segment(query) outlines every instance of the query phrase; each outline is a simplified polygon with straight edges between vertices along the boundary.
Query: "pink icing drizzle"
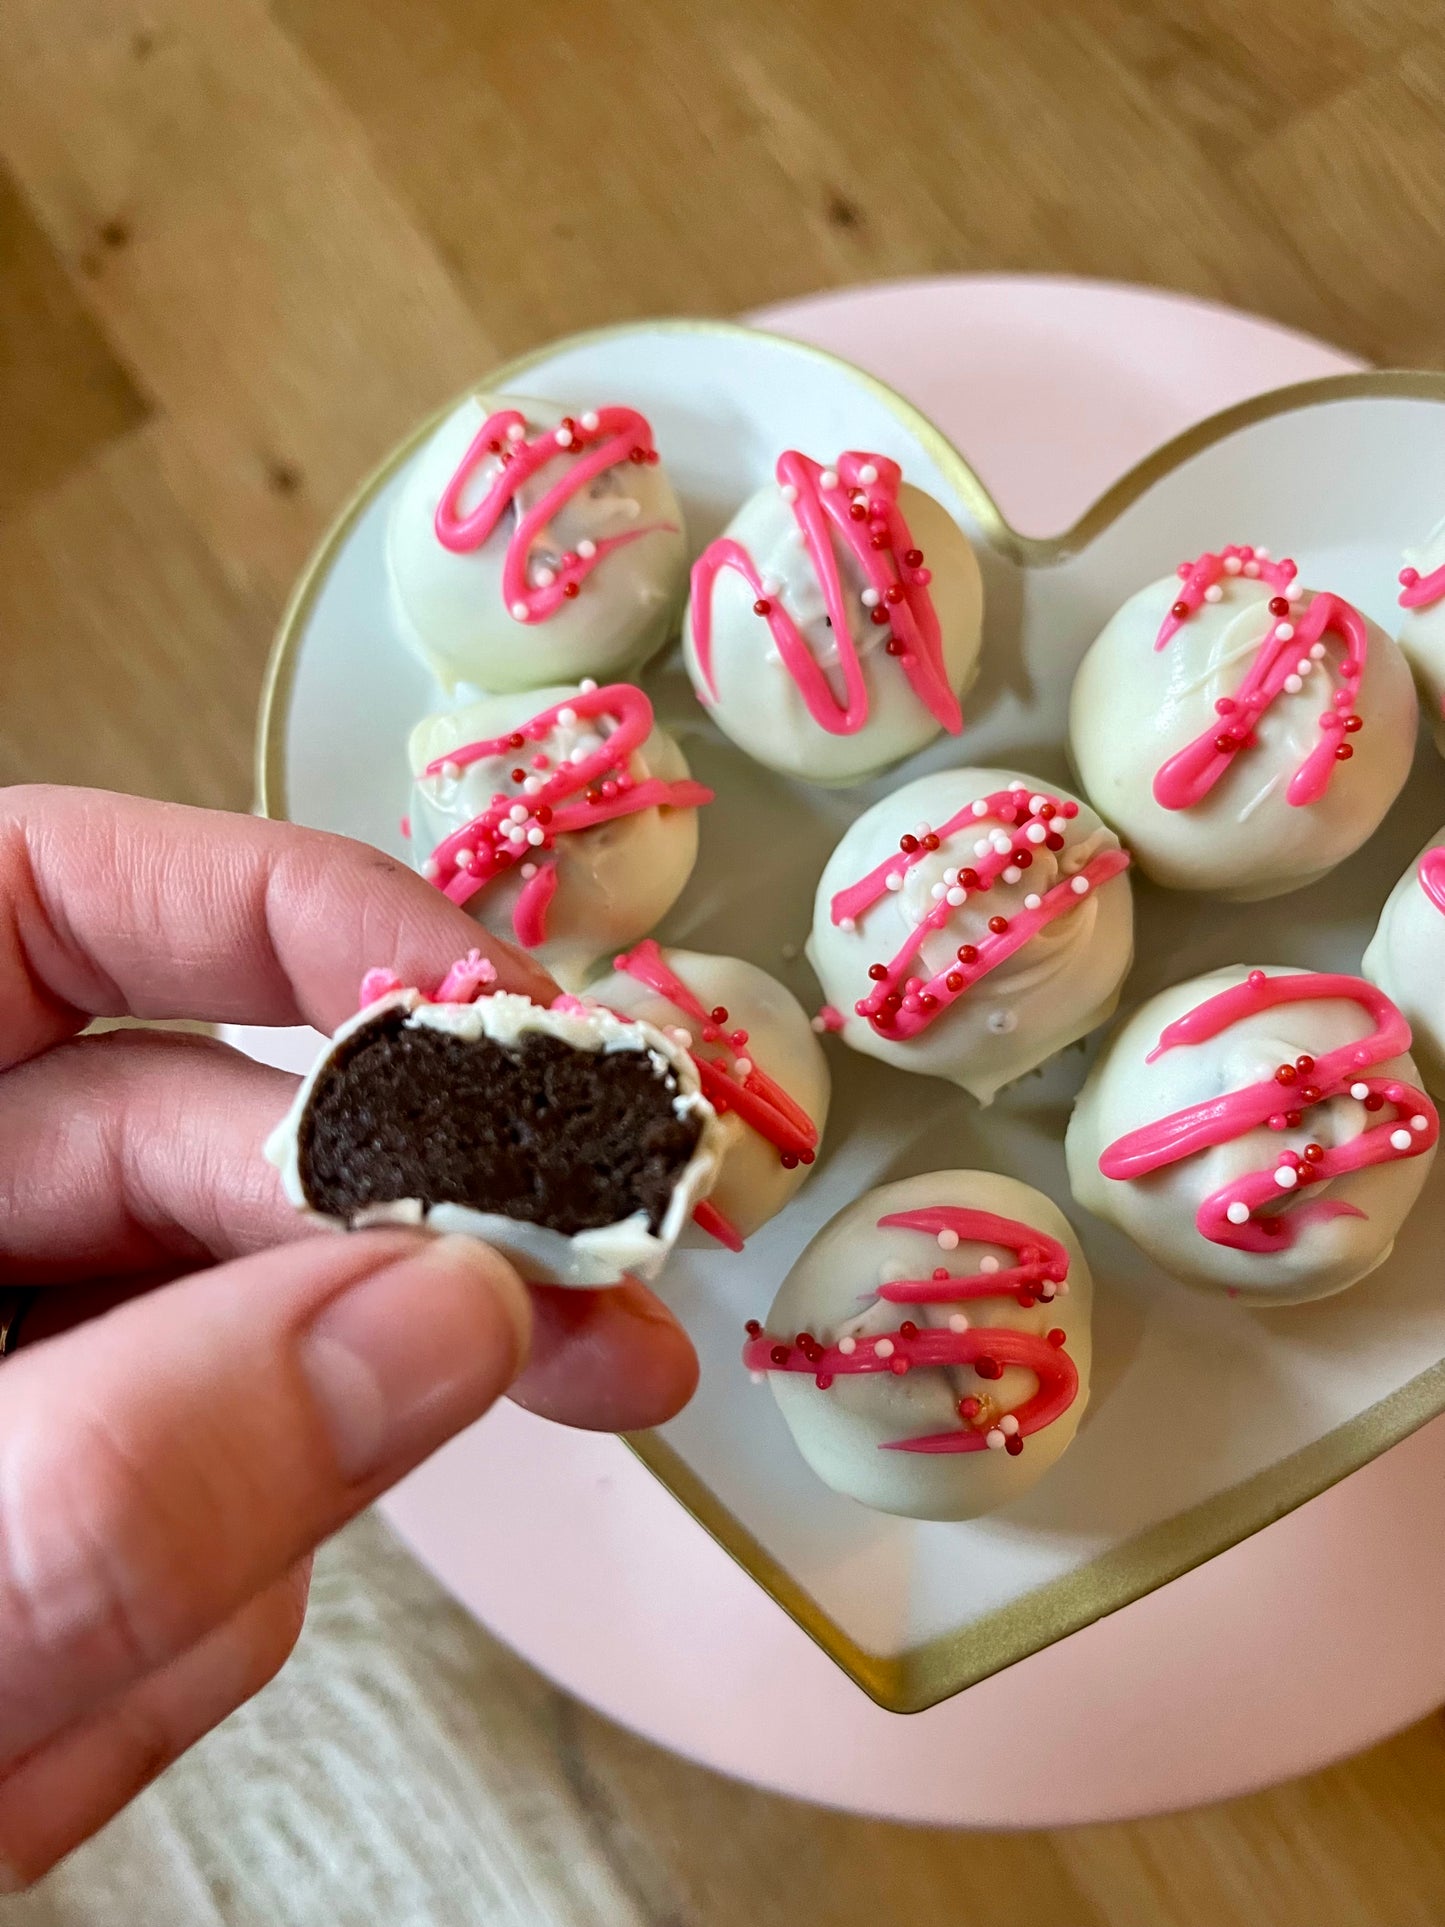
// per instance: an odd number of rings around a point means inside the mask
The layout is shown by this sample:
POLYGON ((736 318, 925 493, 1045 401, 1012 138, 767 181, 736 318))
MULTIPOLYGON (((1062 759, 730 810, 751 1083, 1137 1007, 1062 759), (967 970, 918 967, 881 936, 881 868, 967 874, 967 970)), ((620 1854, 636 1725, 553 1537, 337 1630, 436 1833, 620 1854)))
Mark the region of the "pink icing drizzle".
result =
POLYGON ((1445 846, 1429 850, 1420 861, 1419 872, 1419 881, 1424 892, 1437 909, 1445 915, 1445 846))
POLYGON ((1271 623, 1252 665, 1233 697, 1219 699, 1215 706, 1220 720, 1166 761, 1154 777, 1153 794, 1163 809, 1179 810, 1197 806, 1225 774, 1240 751, 1256 744, 1255 728, 1264 712, 1284 693, 1297 693, 1300 661, 1311 662, 1310 651, 1328 635, 1337 636, 1345 646, 1338 691, 1320 719, 1321 739, 1294 772, 1286 794, 1289 804, 1298 807, 1314 803, 1325 794, 1337 763, 1351 758, 1354 749, 1343 738, 1363 727, 1355 708, 1366 661, 1368 637, 1365 621, 1354 607, 1333 594, 1316 594, 1302 611, 1296 605, 1296 565, 1290 560, 1271 561, 1250 545, 1233 545, 1180 566, 1181 589, 1157 633, 1156 650, 1162 650, 1187 620, 1205 604, 1208 591, 1232 574, 1259 579, 1278 592, 1270 601, 1271 623), (1288 679, 1296 680, 1297 690, 1285 691, 1288 679))
POLYGON ((1397 576, 1402 590, 1397 600, 1400 606, 1410 610, 1430 607, 1445 597, 1445 564, 1424 575, 1411 566, 1403 567, 1397 576))
POLYGON ((452 901, 462 905, 508 870, 536 864, 535 874, 526 877, 512 916, 517 942, 533 949, 546 939, 546 911, 558 884, 554 861, 544 861, 561 837, 654 807, 693 808, 711 801, 713 791, 689 779, 671 783, 655 777, 633 778, 627 765, 653 729, 653 709, 645 693, 630 684, 580 690, 505 735, 477 742, 432 760, 423 773, 427 778, 458 772, 476 762, 520 752, 544 741, 565 710, 578 719, 612 717, 617 726, 598 749, 555 768, 541 752, 530 758, 537 789, 495 793, 484 811, 437 844, 425 872, 452 901))
POLYGON ((1423 1093, 1395 1078, 1370 1077, 1369 1068, 1408 1051, 1412 1039, 1408 1022, 1385 995, 1362 979, 1324 972, 1269 976, 1255 970, 1244 983, 1218 993, 1166 1027, 1148 1063, 1173 1048, 1204 1043, 1245 1018, 1281 1005, 1332 999, 1356 1003, 1375 1024, 1369 1037, 1314 1058, 1306 1056, 1279 1068, 1275 1076, 1180 1111, 1122 1137, 1105 1149, 1098 1166, 1104 1177, 1124 1181, 1140 1178, 1265 1125, 1279 1131, 1300 1123, 1305 1110, 1363 1086, 1367 1111, 1395 1107, 1392 1121, 1368 1128, 1346 1144, 1300 1155, 1285 1149, 1273 1166, 1235 1179, 1203 1200, 1195 1217, 1198 1230, 1211 1242, 1246 1251, 1268 1253, 1290 1248, 1303 1225, 1339 1215, 1364 1216, 1355 1206, 1322 1199, 1279 1215, 1259 1215, 1264 1207, 1296 1189, 1379 1164, 1422 1154, 1437 1141, 1439 1126, 1435 1108, 1423 1093), (1246 1206, 1251 1214, 1238 1225, 1227 1217, 1230 1205, 1246 1206), (1402 1127, 1409 1133, 1408 1148, 1394 1146, 1391 1135, 1402 1127), (1287 1169, 1296 1175, 1281 1187, 1274 1173, 1287 1169), (1409 1120, 1424 1119, 1419 1130, 1409 1120))
POLYGON ((489 538, 522 487, 555 459, 572 457, 563 476, 528 509, 518 512, 503 564, 502 591, 507 610, 519 621, 533 623, 549 618, 577 594, 589 575, 614 551, 655 532, 676 532, 674 524, 652 523, 583 545, 589 553, 566 551, 551 582, 528 584, 527 569, 532 547, 554 515, 606 470, 624 463, 651 464, 658 460, 649 423, 638 411, 622 407, 605 407, 579 421, 566 416, 559 428, 527 441, 525 416, 512 408, 492 414, 481 425, 441 497, 433 522, 439 543, 456 554, 476 549, 489 538), (463 515, 459 500, 478 467, 490 458, 500 460, 501 469, 479 502, 463 515))
MULTIPOLYGON (((856 1335, 849 1351, 822 1344, 806 1331, 782 1342, 752 1325, 742 1359, 751 1370, 810 1373, 820 1390, 827 1390, 837 1376, 888 1372, 901 1377, 914 1369, 944 1369, 972 1364, 983 1379, 996 1379, 1009 1364, 1033 1371, 1038 1389, 1009 1415, 1017 1424, 997 1440, 1016 1456, 1025 1438, 1054 1422, 1073 1404, 1079 1389, 1078 1370, 1063 1348, 1063 1331, 1044 1336, 1001 1327, 970 1327, 963 1332, 909 1322, 894 1331, 856 1335)), ((986 1211, 946 1205, 885 1215, 878 1224, 951 1240, 996 1244, 1014 1253, 1017 1263, 1006 1269, 954 1277, 941 1265, 929 1277, 885 1282, 877 1291, 881 1300, 902 1305, 951 1304, 1013 1296, 1026 1309, 1067 1289, 1069 1254, 1060 1242, 1028 1226, 986 1211)), ((961 1429, 888 1442, 879 1449, 935 1454, 985 1450, 998 1420, 988 1413, 979 1419, 983 1401, 966 1397, 958 1402, 961 1429)))
POLYGON ((846 451, 831 472, 795 449, 779 456, 774 474, 786 491, 825 601, 845 687, 842 702, 778 594, 764 594, 762 577, 747 550, 731 537, 719 537, 702 552, 692 569, 692 631, 705 702, 718 700, 712 665, 712 608, 714 583, 724 569, 738 572, 753 592, 756 612, 766 622, 777 650, 816 724, 830 734, 856 734, 868 721, 869 702, 862 662, 855 644, 835 547, 836 536, 856 560, 877 600, 870 613, 873 623, 891 630, 886 652, 896 656, 916 696, 946 731, 958 733, 963 716, 947 675, 939 620, 928 587, 931 578, 897 501, 903 473, 897 464, 880 454, 846 451))
POLYGON ((835 925, 858 918, 890 892, 890 877, 899 879, 949 839, 971 828, 977 832, 992 820, 1008 830, 1008 850, 991 850, 960 871, 959 882, 924 915, 890 963, 870 966, 873 988, 854 1005, 857 1014, 866 1018, 879 1035, 907 1040, 921 1032, 978 982, 1059 917, 1075 909, 1094 890, 1129 868, 1129 853, 1118 846, 1098 852, 1074 877, 1064 878, 1041 894, 1037 909, 1020 908, 974 945, 962 945, 956 959, 927 980, 907 972, 929 935, 941 930, 969 898, 987 891, 1007 867, 1030 868, 1036 849, 1061 850, 1066 844, 1057 822, 1077 817, 1078 803, 1025 789, 996 792, 962 809, 934 831, 901 837, 899 854, 885 859, 864 878, 833 896, 830 914, 835 925))
MULTIPOLYGON (((498 979, 495 965, 474 948, 463 958, 452 965, 436 989, 426 1000, 432 1003, 470 1004, 498 979)), ((358 1008, 364 1009, 381 999, 405 988, 401 978, 389 968, 377 967, 365 972, 360 987, 358 1008)))
POLYGON ((717 1016, 705 1009, 695 994, 669 966, 655 940, 648 938, 614 960, 615 968, 663 997, 692 1022, 698 1039, 717 1053, 712 1057, 690 1050, 704 1095, 719 1114, 735 1112, 741 1120, 775 1147, 787 1168, 813 1163, 818 1142, 817 1128, 805 1110, 748 1055, 748 1033, 742 1029, 726 1030, 727 1012, 717 1016), (740 1058, 750 1066, 744 1075, 738 1072, 740 1058))

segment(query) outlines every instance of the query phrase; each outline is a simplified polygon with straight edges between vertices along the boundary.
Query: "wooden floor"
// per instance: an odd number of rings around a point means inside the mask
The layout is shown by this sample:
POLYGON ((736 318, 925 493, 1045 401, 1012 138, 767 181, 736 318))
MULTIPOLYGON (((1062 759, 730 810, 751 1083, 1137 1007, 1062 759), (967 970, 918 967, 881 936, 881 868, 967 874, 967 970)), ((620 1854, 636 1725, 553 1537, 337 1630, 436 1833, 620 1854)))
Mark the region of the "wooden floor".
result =
MULTIPOLYGON (((830 284, 927 271, 1052 269, 1162 283, 1265 312, 1387 363, 1445 362, 1445 13, 1436 0, 984 0, 911 6, 856 0, 2 0, 0 16, 0 780, 58 777, 237 807, 248 804, 252 712, 269 636, 291 578, 348 486, 420 412, 501 356, 575 326, 664 311, 726 313, 830 284)), ((503 1904, 428 1918, 593 1921, 582 1873, 626 1878, 629 1919, 651 1923, 985 1921, 1079 1927, 1445 1922, 1445 1730, 1436 1720, 1327 1775, 1208 1814, 1045 1837, 960 1840, 810 1814, 683 1767, 558 1700, 479 1633, 457 1632, 509 1732, 524 1737, 531 1804, 510 1840, 517 1886, 503 1904), (552 1878, 553 1822, 575 1857, 570 1885, 552 1878), (581 1785, 595 1824, 573 1823, 581 1785)), ((329 1917, 351 1919, 342 1871, 329 1917)))

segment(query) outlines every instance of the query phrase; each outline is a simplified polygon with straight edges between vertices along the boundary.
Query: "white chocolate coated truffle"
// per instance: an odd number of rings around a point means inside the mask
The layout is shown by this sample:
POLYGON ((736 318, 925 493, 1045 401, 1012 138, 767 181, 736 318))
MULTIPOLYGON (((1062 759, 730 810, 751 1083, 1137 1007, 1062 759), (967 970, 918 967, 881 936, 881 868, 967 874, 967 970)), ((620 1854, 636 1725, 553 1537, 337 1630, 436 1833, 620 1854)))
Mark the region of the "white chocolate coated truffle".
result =
POLYGON ((1418 548, 1405 551, 1398 638, 1400 647, 1413 671, 1422 707, 1431 725, 1437 748, 1445 755, 1445 580, 1434 580, 1445 567, 1445 518, 1441 518, 1418 548))
POLYGON ((786 774, 829 786, 854 783, 921 749, 944 728, 960 728, 957 698, 974 679, 981 644, 982 586, 978 562, 965 534, 935 499, 898 478, 898 468, 881 457, 842 457, 836 470, 824 470, 794 451, 779 458, 779 475, 750 499, 695 565, 683 635, 686 664, 697 695, 723 732, 755 760, 786 774), (854 501, 876 500, 885 514, 854 522, 848 511, 854 501), (868 531, 888 528, 889 548, 874 550, 868 531), (810 544, 809 523, 821 536, 810 544))
POLYGON ((532 689, 591 676, 605 682, 637 668, 669 639, 686 591, 686 548, 681 511, 663 466, 629 459, 626 448, 652 444, 636 441, 622 410, 574 411, 575 433, 561 426, 565 412, 554 404, 488 394, 469 396, 434 429, 411 461, 391 515, 386 543, 391 591, 403 635, 447 691, 464 682, 487 692, 532 689), (517 468, 537 467, 488 518, 481 507, 506 474, 502 457, 486 445, 494 439, 517 468), (524 533, 522 523, 551 495, 557 504, 524 533), (439 534, 438 510, 450 503, 451 546, 439 534), (590 474, 607 450, 622 451, 621 458, 590 474))
MULTIPOLYGON (((741 959, 659 947, 654 961, 643 944, 643 955, 588 986, 587 995, 613 1010, 642 1019, 665 1031, 731 1079, 738 1076, 739 1060, 763 1074, 805 1113, 820 1139, 827 1115, 831 1085, 826 1058, 803 1007, 782 984, 758 967, 741 959), (686 1007, 680 1007, 658 984, 670 975, 685 993, 686 1007), (722 1025, 700 1022, 718 1008, 728 1013, 722 1025), (740 1030, 747 1035, 735 1050, 726 1040, 740 1030)), ((783 1208, 809 1174, 811 1164, 796 1157, 791 1169, 782 1162, 778 1145, 732 1110, 720 1110, 718 1121, 724 1147, 720 1175, 707 1202, 745 1239, 783 1208)))
MULTIPOLYGON (((699 846, 696 807, 680 799, 709 796, 689 780, 686 761, 671 736, 651 722, 651 706, 639 690, 620 684, 600 693, 620 691, 629 715, 589 713, 586 686, 493 696, 421 722, 411 736, 409 752, 414 782, 411 821, 413 862, 428 876, 448 849, 473 863, 489 841, 505 838, 509 867, 464 901, 469 912, 493 934, 524 945, 566 988, 576 988, 596 961, 643 935, 669 910, 689 880, 699 846), (604 751, 620 726, 639 738, 637 746, 616 762, 634 786, 659 781, 673 799, 558 834, 557 818, 585 803, 585 792, 569 779, 567 796, 552 801, 553 821, 541 826, 534 813, 549 792, 527 786, 551 783, 570 758, 610 762, 604 751), (555 864, 555 886, 537 932, 518 916, 529 874, 555 864), (467 747, 518 732, 525 733, 524 747, 503 746, 472 761, 459 760, 467 747), (469 833, 481 819, 503 819, 492 839, 469 833), (539 737, 538 717, 552 715, 539 737)), ((444 860, 438 883, 445 888, 452 870, 444 860)))
POLYGON ((876 1510, 925 1519, 964 1519, 990 1511, 1027 1493, 1070 1446, 1088 1400, 1092 1280, 1076 1235, 1053 1201, 1025 1184, 985 1171, 945 1171, 902 1180, 869 1192, 830 1221, 806 1249, 779 1289, 763 1333, 744 1355, 762 1366, 800 1452, 824 1483, 876 1510), (892 1302, 879 1292, 906 1279, 922 1282, 928 1302, 892 1302), (897 1450, 900 1442, 926 1438, 969 1444, 971 1449, 897 1450), (947 1348, 943 1364, 908 1363, 920 1344, 947 1348), (825 1352, 815 1363, 794 1348, 798 1334, 808 1334, 825 1352), (796 1369, 777 1369, 771 1357, 781 1341, 796 1369), (882 1223, 894 1214, 920 1214, 922 1226, 882 1223), (1054 1276, 1020 1291, 1020 1280, 1046 1270, 1054 1276), (991 1276, 1010 1281, 994 1295, 982 1295, 991 1276), (1019 1244, 1031 1269, 1021 1274, 1019 1244))
POLYGON ((1362 961, 1362 974, 1384 991, 1401 1010, 1413 1030, 1412 1050, 1430 1091, 1445 1098, 1445 832, 1442 828, 1401 877, 1384 906, 1376 931, 1362 961))
MULTIPOLYGON (((1211 582, 1186 618, 1174 624, 1170 611, 1187 586, 1176 573, 1139 590, 1109 621, 1080 666, 1070 701, 1070 753, 1085 794, 1124 838, 1144 872, 1167 887, 1212 892, 1241 902, 1282 894, 1318 879, 1358 848, 1375 830, 1406 780, 1414 753, 1417 709, 1409 671, 1395 643, 1378 627, 1351 609, 1347 618, 1363 625, 1364 667, 1356 692, 1343 684, 1341 636, 1312 634, 1338 600, 1240 571, 1211 582), (1274 665, 1265 707, 1250 713, 1239 706, 1267 652, 1274 665), (1192 789, 1178 761, 1195 753, 1207 793, 1192 789), (1168 808, 1155 791, 1166 767, 1175 774, 1168 808), (1216 743, 1253 735, 1243 748, 1216 756, 1216 743), (1357 734, 1344 727, 1351 714, 1364 720, 1357 734), (1323 777, 1323 787, 1313 800, 1300 800, 1323 777), (1271 599, 1288 605, 1284 615, 1270 612, 1271 599), (1155 647, 1165 624, 1173 628, 1162 647, 1155 647)), ((1272 573, 1293 569, 1264 559, 1272 573)))
POLYGON ((1436 1128, 1433 1107, 1417 1092, 1418 1072, 1407 1050, 1410 1031, 1397 1011, 1367 1008, 1377 994, 1363 980, 1240 965, 1181 983, 1148 1000, 1112 1036, 1080 1093, 1065 1139, 1070 1185, 1078 1202, 1125 1233, 1166 1271, 1184 1282, 1260 1305, 1285 1305, 1330 1295, 1358 1281, 1384 1261, 1429 1172, 1436 1128), (1101 1159, 1115 1166, 1141 1146, 1141 1131, 1155 1147, 1173 1140, 1179 1156, 1135 1176, 1104 1175, 1101 1159), (1219 1125, 1187 1143, 1175 1114, 1206 1106, 1219 1125), (1287 1000, 1270 1004, 1247 992, 1253 980, 1295 979, 1287 1000), (1368 1131, 1386 1160, 1348 1169, 1365 1149, 1356 1142, 1368 1131), (1365 1102, 1394 1080, 1404 1099, 1368 1109, 1365 1102), (1324 1183, 1306 1177, 1310 1146, 1323 1155, 1324 1183), (1195 1015, 1215 997, 1222 1024, 1195 1015), (1270 1218, 1286 1227, 1271 1238, 1261 1229, 1270 1218), (1321 997, 1298 994, 1312 980, 1321 997), (1252 1239, 1259 1249, 1227 1242, 1252 1239))
POLYGON ((1089 806, 1051 785, 1000 769, 966 768, 923 777, 879 802, 849 828, 829 859, 818 887, 808 954, 828 1001, 842 1015, 842 1039, 853 1048, 905 1069, 950 1079, 987 1104, 1001 1088, 1108 1020, 1132 961, 1133 921, 1130 888, 1118 840, 1089 806), (891 992, 904 998, 897 1023, 884 1029, 856 1008, 891 992), (939 836, 938 847, 906 854, 902 844, 924 832, 939 836), (911 1000, 930 996, 939 1000, 924 1022, 911 1000), (870 877, 866 905, 850 892, 870 877), (869 976, 873 965, 888 970, 882 981, 869 976), (1000 917, 1010 926, 1001 934, 989 926, 1000 917), (977 951, 972 961, 959 960, 962 947, 977 951))

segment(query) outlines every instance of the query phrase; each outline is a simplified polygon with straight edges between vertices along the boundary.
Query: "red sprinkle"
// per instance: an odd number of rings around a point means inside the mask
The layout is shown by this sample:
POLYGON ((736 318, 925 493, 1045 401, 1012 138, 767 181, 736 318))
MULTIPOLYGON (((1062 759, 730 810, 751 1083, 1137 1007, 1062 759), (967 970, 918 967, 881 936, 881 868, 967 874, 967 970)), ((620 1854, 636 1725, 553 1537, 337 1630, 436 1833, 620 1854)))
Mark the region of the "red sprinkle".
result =
POLYGON ((771 613, 772 605, 768 598, 760 597, 753 603, 753 612, 760 617, 766 617, 771 613))
POLYGON ((1046 1334, 1047 1342, 1056 1348, 1062 1347, 1066 1342, 1066 1332, 1061 1328, 1052 1328, 1046 1334))

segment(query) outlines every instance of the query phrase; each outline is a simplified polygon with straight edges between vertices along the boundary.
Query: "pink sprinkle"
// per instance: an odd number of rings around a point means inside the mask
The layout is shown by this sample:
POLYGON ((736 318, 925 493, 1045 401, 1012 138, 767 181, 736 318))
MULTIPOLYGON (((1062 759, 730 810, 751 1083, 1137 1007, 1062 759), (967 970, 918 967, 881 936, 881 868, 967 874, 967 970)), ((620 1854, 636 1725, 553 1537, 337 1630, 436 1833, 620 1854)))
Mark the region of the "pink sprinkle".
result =
POLYGON ((838 1009, 830 1004, 824 1004, 819 1010, 814 1020, 814 1029, 827 1033, 841 1032, 845 1021, 838 1009))
POLYGON ((360 987, 358 1008, 365 1008, 385 997, 403 988, 401 978, 387 968, 371 968, 364 974, 360 987))
POLYGON ((412 835, 410 815, 405 815, 401 818, 400 825, 401 834, 404 839, 409 841, 412 835))

